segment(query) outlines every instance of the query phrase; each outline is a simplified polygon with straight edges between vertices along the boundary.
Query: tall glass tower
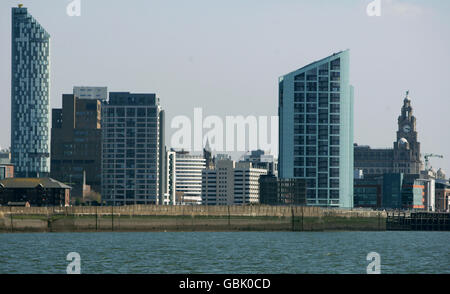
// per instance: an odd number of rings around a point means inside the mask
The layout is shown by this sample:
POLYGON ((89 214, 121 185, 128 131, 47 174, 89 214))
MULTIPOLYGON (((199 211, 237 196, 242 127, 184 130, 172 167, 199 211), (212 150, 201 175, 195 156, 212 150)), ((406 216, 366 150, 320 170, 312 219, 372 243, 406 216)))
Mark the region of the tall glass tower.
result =
POLYGON ((297 178, 306 179, 307 185, 307 204, 317 206, 349 208, 353 207, 353 87, 349 85, 349 51, 345 50, 320 60, 283 76, 279 80, 279 116, 280 120, 279 129, 279 178, 297 178))
POLYGON ((12 8, 12 61, 11 84, 11 154, 12 162, 15 166, 15 173, 17 177, 43 177, 48 176, 50 169, 50 43, 50 36, 40 24, 20 4, 18 8, 12 8))

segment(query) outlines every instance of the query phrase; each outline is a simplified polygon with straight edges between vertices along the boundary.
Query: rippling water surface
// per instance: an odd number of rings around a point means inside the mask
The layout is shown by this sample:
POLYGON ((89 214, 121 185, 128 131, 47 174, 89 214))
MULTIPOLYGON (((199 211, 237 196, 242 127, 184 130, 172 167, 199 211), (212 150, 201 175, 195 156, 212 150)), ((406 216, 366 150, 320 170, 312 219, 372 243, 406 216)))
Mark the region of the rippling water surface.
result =
POLYGON ((65 273, 69 262, 65 260, 69 252, 78 252, 81 257, 81 273, 269 273, 366 273, 366 268, 369 263, 366 259, 368 252, 377 252, 381 256, 381 273, 450 273, 450 232, 176 232, 116 233, 60 233, 0 234, 0 273, 65 273))

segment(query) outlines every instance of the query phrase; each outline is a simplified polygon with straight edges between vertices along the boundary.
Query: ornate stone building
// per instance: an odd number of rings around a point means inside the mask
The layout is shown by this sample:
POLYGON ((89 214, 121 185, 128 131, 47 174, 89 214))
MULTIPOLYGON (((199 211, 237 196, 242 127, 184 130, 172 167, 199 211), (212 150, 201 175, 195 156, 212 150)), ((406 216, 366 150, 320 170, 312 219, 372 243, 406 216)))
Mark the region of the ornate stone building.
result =
POLYGON ((408 90, 402 104, 401 113, 398 119, 397 139, 393 144, 393 149, 388 148, 378 149, 372 149, 368 146, 359 146, 355 143, 354 150, 354 165, 355 169, 363 170, 364 175, 379 175, 387 173, 419 174, 422 167, 420 149, 420 145, 416 128, 416 119, 413 115, 413 109, 411 105, 411 101, 408 90))

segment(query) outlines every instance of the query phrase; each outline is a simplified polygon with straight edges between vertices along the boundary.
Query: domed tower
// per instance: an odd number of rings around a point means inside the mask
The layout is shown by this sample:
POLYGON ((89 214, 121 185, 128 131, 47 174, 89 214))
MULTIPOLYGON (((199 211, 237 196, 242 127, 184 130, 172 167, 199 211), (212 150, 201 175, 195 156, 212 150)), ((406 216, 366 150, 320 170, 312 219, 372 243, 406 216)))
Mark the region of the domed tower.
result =
POLYGON ((394 143, 394 160, 393 164, 394 168, 394 172, 409 174, 420 174, 421 165, 420 154, 420 144, 417 140, 418 138, 416 128, 416 119, 413 115, 413 109, 411 105, 411 99, 409 96, 409 91, 407 91, 403 103, 400 116, 398 118, 398 124, 397 139, 394 143))

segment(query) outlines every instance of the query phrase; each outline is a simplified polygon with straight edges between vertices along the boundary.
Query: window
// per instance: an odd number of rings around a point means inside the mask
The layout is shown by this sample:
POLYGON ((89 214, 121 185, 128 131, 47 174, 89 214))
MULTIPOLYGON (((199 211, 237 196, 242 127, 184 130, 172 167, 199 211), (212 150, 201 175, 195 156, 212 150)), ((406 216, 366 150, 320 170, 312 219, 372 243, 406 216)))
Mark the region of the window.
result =
POLYGON ((337 136, 330 136, 330 145, 339 145, 339 137, 337 136))
MULTIPOLYGON (((315 179, 316 175, 316 169, 314 168, 307 168, 306 171, 306 177, 314 177, 315 179)), ((309 184, 308 187, 310 187, 309 184)))
POLYGON ((340 111, 340 105, 338 104, 332 104, 330 107, 330 113, 339 113, 340 111))
POLYGON ((306 109, 307 113, 315 113, 317 110, 317 104, 313 103, 314 104, 307 104, 306 109))
POLYGON ((340 101, 340 94, 338 93, 331 93, 330 96, 330 102, 335 103, 339 103, 340 101))
POLYGON ((330 155, 333 156, 339 156, 339 147, 330 147, 330 155))
POLYGON ((315 156, 316 154, 316 147, 313 147, 309 146, 307 147, 306 148, 306 155, 315 156))
POLYGON ((339 168, 331 168, 330 167, 329 172, 330 177, 339 177, 339 168))
POLYGON ((310 123, 315 123, 317 122, 317 118, 316 115, 307 114, 306 117, 306 122, 312 124, 310 123))
POLYGON ((317 96, 316 93, 307 93, 307 102, 314 102, 314 104, 317 100, 317 96))
POLYGON ((330 76, 330 80, 333 81, 340 81, 340 72, 331 72, 330 76))
POLYGON ((297 124, 303 124, 305 121, 305 116, 302 114, 295 114, 294 117, 294 123, 297 124))
POLYGON ((305 73, 301 73, 301 74, 296 75, 294 79, 297 80, 304 80, 305 78, 305 73))
POLYGON ((294 96, 294 102, 304 102, 305 100, 305 93, 295 93, 294 96))
POLYGON ((124 117, 125 115, 125 113, 124 108, 116 108, 116 116, 120 117, 124 117))
POLYGON ((337 125, 338 126, 334 125, 333 125, 331 126, 330 127, 330 134, 337 135, 339 134, 340 127, 337 125))
POLYGON ((294 171, 294 177, 304 177, 305 173, 304 174, 304 169, 302 168, 295 168, 294 171))
POLYGON ((302 82, 295 82, 294 85, 294 91, 304 91, 305 89, 305 84, 302 82))
POLYGON ((315 167, 316 165, 316 158, 314 157, 307 157, 306 160, 306 166, 309 167, 315 167))
POLYGON ((297 113, 303 113, 305 110, 305 105, 303 104, 294 104, 294 112, 297 113))
POLYGON ((336 59, 332 61, 331 61, 330 65, 330 69, 333 70, 340 70, 340 58, 338 58, 336 59))
POLYGON ((317 91, 317 83, 315 82, 308 82, 307 85, 307 91, 317 91))
POLYGON ((340 90, 340 85, 339 83, 331 82, 330 85, 330 91, 333 92, 339 92, 340 90))
POLYGON ((330 117, 330 123, 335 124, 339 124, 340 122, 340 116, 336 114, 331 114, 330 117))
POLYGON ((297 166, 304 166, 305 160, 304 162, 304 157, 295 157, 294 161, 294 165, 297 166))
POLYGON ((294 146, 294 155, 296 156, 301 155, 305 155, 305 148, 302 146, 294 146))

